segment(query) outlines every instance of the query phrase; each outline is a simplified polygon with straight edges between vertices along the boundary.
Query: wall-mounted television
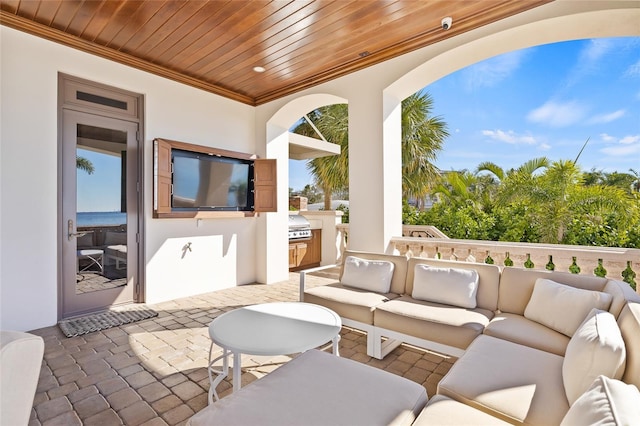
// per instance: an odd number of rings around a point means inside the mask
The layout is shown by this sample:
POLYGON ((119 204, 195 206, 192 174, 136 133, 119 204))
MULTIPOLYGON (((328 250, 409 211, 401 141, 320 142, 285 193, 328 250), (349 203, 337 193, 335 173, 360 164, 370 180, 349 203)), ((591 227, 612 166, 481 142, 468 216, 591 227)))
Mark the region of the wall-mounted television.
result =
POLYGON ((173 210, 246 211, 252 211, 254 202, 253 183, 253 161, 226 157, 220 155, 201 153, 176 149, 171 149, 172 171, 172 185, 171 206, 173 210))

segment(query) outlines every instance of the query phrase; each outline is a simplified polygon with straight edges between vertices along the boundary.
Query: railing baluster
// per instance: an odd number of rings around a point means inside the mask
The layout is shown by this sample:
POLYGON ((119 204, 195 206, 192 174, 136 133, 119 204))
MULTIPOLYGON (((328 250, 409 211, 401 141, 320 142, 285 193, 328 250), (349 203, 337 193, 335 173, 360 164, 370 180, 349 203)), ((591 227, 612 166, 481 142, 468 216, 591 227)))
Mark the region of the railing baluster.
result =
POLYGON ((476 258, 473 256, 472 251, 471 249, 468 249, 468 256, 465 258, 466 262, 474 263, 476 262, 476 258))
POLYGON ((627 267, 623 270, 621 274, 623 278, 623 281, 628 283, 635 290, 637 289, 637 285, 635 280, 636 274, 632 269, 631 266, 631 261, 627 261, 626 263, 627 267))
POLYGON ((527 257, 526 261, 524 263, 524 267, 529 269, 533 269, 535 266, 536 265, 532 262, 531 257, 529 253, 526 254, 527 257))
POLYGON ((601 277, 606 277, 607 273, 607 272, 602 263, 602 259, 598 259, 598 265, 594 270, 594 275, 601 277))
POLYGON ((507 250, 506 255, 504 262, 504 266, 508 267, 512 267, 514 263, 513 264, 513 260, 510 257, 509 253, 507 250))
POLYGON ((484 263, 489 264, 493 264, 495 263, 493 259, 490 255, 490 253, 488 250, 486 253, 487 255, 484 261, 484 263))
POLYGON ((574 256, 572 258, 572 263, 569 268, 569 271, 573 274, 580 274, 581 269, 578 265, 577 262, 577 258, 578 257, 574 256))
POLYGON ((552 271, 555 270, 555 265, 553 262, 553 256, 551 255, 549 255, 549 260, 547 264, 545 265, 545 269, 552 271))

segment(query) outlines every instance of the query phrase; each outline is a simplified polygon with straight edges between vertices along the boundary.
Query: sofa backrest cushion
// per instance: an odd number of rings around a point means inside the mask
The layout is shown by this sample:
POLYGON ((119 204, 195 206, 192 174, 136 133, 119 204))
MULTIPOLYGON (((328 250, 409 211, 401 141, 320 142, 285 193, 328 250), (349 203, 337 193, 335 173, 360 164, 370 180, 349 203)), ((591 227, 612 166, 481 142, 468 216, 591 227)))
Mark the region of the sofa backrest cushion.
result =
POLYGON ((77 237, 76 244, 77 242, 77 248, 80 249, 86 248, 95 247, 94 238, 94 234, 93 232, 89 232, 85 234, 77 237))
POLYGON ((562 367, 562 375, 567 399, 571 405, 587 390, 598 376, 603 375, 615 379, 621 379, 624 373, 626 356, 625 344, 616 320, 612 314, 604 310, 593 309, 578 328, 568 344, 562 367))
POLYGON ((505 267, 502 272, 500 279, 500 286, 498 304, 498 309, 502 312, 524 315, 524 312, 532 294, 535 283, 538 278, 544 278, 552 280, 556 282, 574 287, 597 291, 602 291, 608 279, 594 276, 573 274, 565 272, 527 269, 523 268, 505 267))
POLYGON ((478 275, 478 287, 476 297, 477 307, 493 311, 497 310, 498 298, 498 288, 500 280, 500 268, 495 265, 433 259, 421 258, 410 258, 408 262, 405 293, 410 296, 413 292, 413 285, 416 265, 422 264, 440 268, 452 268, 467 269, 476 271, 478 275))
POLYGON ((599 376, 585 393, 579 397, 569 410, 562 421, 560 426, 589 425, 640 425, 640 392, 635 386, 626 384, 620 381, 608 378, 604 376, 599 376))
POLYGON ((630 302, 622 309, 617 321, 626 347, 626 365, 625 372, 623 376, 623 381, 634 385, 640 389, 640 303, 630 302))
POLYGON ((478 274, 476 270, 457 268, 448 268, 434 267, 422 264, 415 265, 412 298, 426 301, 446 304, 466 308, 472 309, 476 308, 477 304, 476 296, 478 287, 478 274))
POLYGON ((364 259, 353 256, 347 256, 344 262, 343 273, 341 279, 341 283, 346 286, 357 288, 383 294, 389 293, 392 278, 395 264, 387 260, 374 260, 364 259))
MULTIPOLYGON (((394 263, 394 268, 389 293, 403 294, 405 290, 405 283, 407 275, 407 259, 403 256, 366 252, 353 251, 348 250, 344 252, 344 260, 349 256, 357 257, 363 259, 388 261, 394 263)), ((344 273, 345 262, 342 262, 342 266, 340 274, 341 281, 344 273)))
POLYGON ((122 232, 106 231, 104 241, 104 245, 127 245, 127 232, 122 232))
POLYGON ((608 310, 611 304, 612 296, 607 293, 576 288, 542 278, 537 278, 532 295, 524 313, 525 318, 535 321, 567 336, 571 337, 593 308, 608 310))

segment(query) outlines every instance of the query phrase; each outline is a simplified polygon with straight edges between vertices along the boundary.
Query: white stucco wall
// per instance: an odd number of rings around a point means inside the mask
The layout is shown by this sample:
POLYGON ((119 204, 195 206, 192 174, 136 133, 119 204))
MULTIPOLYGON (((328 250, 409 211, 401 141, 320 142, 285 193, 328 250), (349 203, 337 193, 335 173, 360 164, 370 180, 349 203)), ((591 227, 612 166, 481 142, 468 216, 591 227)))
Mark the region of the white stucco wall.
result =
POLYGON ((0 329, 32 330, 57 323, 58 289, 57 241, 58 235, 57 159, 58 71, 145 95, 145 146, 146 284, 146 301, 152 303, 252 282, 256 279, 255 262, 256 219, 206 219, 198 228, 194 219, 152 219, 152 139, 160 137, 248 153, 256 153, 254 108, 35 37, 1 26, 0 31, 1 70, 0 187, 0 329), (182 255, 185 242, 192 242, 192 251, 182 255))

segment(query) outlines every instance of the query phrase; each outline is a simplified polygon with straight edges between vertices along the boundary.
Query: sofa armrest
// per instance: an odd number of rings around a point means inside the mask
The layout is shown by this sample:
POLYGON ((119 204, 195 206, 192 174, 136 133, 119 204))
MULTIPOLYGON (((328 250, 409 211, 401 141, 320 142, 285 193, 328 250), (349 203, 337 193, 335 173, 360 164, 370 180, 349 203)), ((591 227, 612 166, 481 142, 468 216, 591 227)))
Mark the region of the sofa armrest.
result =
POLYGON ((306 274, 309 273, 319 272, 320 271, 333 268, 339 265, 334 264, 329 264, 331 265, 326 265, 318 267, 308 269, 300 271, 299 276, 299 301, 304 303, 304 296, 305 284, 306 274))
POLYGON ((28 424, 40 373, 44 350, 44 342, 42 337, 27 333, 12 331, 0 331, 0 369, 2 373, 2 379, 0 383, 0 424, 9 425, 28 424))

